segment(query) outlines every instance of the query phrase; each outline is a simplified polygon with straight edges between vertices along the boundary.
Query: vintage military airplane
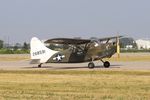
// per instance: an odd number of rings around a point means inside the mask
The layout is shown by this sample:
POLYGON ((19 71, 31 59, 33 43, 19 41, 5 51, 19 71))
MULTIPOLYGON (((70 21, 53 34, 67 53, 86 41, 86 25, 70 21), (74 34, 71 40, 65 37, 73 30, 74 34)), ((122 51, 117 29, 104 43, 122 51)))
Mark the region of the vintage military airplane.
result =
POLYGON ((31 48, 30 55, 31 53, 31 63, 34 64, 38 64, 38 67, 42 67, 40 66, 44 63, 74 63, 89 62, 88 64, 88 68, 94 68, 95 66, 93 62, 93 61, 98 60, 102 61, 103 64, 105 68, 109 68, 110 64, 108 61, 103 61, 103 58, 109 58, 118 51, 119 53, 119 49, 117 49, 119 46, 119 38, 122 36, 118 36, 114 37, 110 37, 99 39, 81 39, 63 38, 58 38, 46 40, 44 43, 39 40, 38 38, 34 37, 31 40, 30 46, 31 48))

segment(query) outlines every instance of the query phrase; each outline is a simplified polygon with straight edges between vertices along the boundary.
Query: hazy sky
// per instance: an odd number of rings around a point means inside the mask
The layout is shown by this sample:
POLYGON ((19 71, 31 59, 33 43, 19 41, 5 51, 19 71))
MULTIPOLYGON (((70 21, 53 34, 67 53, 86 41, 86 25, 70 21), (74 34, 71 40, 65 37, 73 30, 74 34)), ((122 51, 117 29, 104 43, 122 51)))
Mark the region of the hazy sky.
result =
POLYGON ((99 37, 112 36, 117 35, 117 31, 122 35, 129 36, 137 38, 150 38, 150 0, 0 0, 0 39, 7 40, 9 36, 9 41, 13 43, 18 42, 30 41, 31 37, 35 36, 41 39, 45 39, 59 37, 80 37, 84 38, 93 37, 99 37))

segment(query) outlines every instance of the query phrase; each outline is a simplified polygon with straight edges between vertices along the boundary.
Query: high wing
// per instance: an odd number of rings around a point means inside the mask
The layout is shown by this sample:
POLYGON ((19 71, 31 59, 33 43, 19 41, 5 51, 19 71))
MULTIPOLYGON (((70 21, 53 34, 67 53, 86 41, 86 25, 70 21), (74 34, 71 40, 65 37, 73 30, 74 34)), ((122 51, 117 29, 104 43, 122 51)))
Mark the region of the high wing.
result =
POLYGON ((55 39, 50 39, 44 42, 46 43, 50 43, 63 44, 77 44, 77 45, 81 44, 85 44, 91 42, 91 40, 89 39, 79 39, 65 38, 53 38, 55 39))
MULTIPOLYGON (((44 42, 46 43, 50 43, 63 44, 77 44, 77 45, 81 44, 85 44, 90 43, 92 39, 80 39, 66 38, 56 38, 52 39, 49 39, 44 42)), ((102 41, 109 41, 110 39, 114 39, 122 37, 123 36, 116 36, 112 37, 109 37, 97 39, 97 40, 102 41)))

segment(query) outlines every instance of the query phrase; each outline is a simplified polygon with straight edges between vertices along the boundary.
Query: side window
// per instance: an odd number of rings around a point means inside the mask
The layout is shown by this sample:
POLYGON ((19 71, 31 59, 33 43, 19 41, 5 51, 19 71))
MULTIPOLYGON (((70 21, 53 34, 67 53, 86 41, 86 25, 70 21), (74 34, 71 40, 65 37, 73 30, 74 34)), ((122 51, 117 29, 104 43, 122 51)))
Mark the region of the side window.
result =
POLYGON ((65 44, 49 44, 47 47, 53 50, 59 51, 63 51, 64 50, 69 49, 69 45, 65 44))

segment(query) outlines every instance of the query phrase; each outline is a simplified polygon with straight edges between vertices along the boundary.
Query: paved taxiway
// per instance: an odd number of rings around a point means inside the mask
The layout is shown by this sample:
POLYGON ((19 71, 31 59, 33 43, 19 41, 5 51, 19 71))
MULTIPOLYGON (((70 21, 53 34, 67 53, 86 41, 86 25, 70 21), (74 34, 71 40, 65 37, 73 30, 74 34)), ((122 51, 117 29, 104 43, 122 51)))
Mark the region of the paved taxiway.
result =
MULTIPOLYGON (((68 70, 66 69, 73 70, 91 70, 87 68, 88 63, 83 63, 67 64, 62 63, 52 64, 54 63, 44 64, 43 63, 42 68, 37 68, 37 65, 30 64, 29 55, 0 55, 0 70, 42 70, 40 69, 47 70, 57 70, 61 69, 68 70)), ((125 53, 121 55, 123 56, 121 57, 129 58, 130 56, 130 58, 134 57, 135 58, 139 57, 144 56, 143 58, 148 59, 144 61, 145 60, 139 61, 135 61, 139 59, 137 59, 134 61, 110 61, 111 65, 110 68, 107 69, 110 70, 108 69, 123 70, 150 70, 150 53, 141 53, 143 54, 137 53, 138 54, 132 53, 134 54, 129 53, 125 53), (144 58, 147 57, 149 58, 144 58)), ((94 69, 98 70, 101 69, 105 69, 100 61, 96 61, 95 63, 96 67, 94 69)))
MULTIPOLYGON (((29 61, 8 61, 10 62, 6 61, 8 62, 4 61, 0 61, 0 69, 3 70, 30 70, 45 69, 49 70, 64 69, 78 70, 82 70, 87 69, 88 71, 88 66, 87 68, 88 63, 83 63, 67 64, 49 64, 51 63, 47 64, 43 64, 42 68, 37 68, 37 65, 29 64, 29 61)), ((150 70, 150 62, 140 61, 141 62, 134 61, 136 62, 117 62, 114 61, 112 62, 111 63, 110 69, 109 67, 108 69, 126 70, 150 70)), ((104 69, 101 62, 97 61, 95 63, 96 67, 93 69, 104 69)))

